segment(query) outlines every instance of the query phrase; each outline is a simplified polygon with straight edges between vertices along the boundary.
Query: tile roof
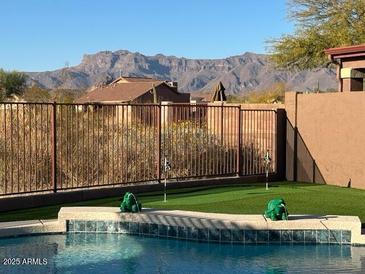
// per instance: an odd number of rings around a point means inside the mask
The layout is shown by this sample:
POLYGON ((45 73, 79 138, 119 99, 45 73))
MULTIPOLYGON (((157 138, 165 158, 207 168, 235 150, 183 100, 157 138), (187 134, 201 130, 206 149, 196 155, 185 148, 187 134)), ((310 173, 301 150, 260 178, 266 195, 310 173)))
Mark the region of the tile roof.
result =
POLYGON ((105 87, 100 87, 93 90, 87 93, 83 96, 76 100, 77 103, 100 102, 126 102, 131 101, 137 98, 152 89, 153 83, 156 87, 162 84, 165 84, 165 82, 152 79, 150 79, 154 81, 132 81, 125 83, 117 83, 111 84, 105 87))

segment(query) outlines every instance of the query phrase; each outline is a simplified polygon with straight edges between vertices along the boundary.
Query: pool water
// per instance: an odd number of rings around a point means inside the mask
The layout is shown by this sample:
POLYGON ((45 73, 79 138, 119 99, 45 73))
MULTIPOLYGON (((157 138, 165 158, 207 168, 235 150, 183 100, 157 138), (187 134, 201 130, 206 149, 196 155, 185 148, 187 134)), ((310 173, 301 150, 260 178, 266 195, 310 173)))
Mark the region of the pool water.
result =
POLYGON ((0 239, 0 256, 1 260, 0 273, 142 273, 282 273, 304 273, 308 272, 317 273, 365 273, 365 247, 357 247, 334 245, 240 245, 201 243, 169 239, 147 238, 118 234, 68 234, 64 235, 48 235, 0 239))

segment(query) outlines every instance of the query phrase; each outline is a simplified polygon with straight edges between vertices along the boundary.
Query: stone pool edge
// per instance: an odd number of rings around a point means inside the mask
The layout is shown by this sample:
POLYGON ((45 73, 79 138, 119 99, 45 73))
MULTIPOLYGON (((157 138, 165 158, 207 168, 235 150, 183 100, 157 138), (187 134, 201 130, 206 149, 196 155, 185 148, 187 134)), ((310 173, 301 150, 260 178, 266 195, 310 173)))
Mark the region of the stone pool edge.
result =
POLYGON ((0 238, 26 235, 60 233, 119 233, 151 237, 170 238, 193 241, 241 244, 340 244, 357 246, 365 244, 365 235, 361 235, 361 223, 358 217, 352 216, 341 216, 329 215, 323 216, 301 215, 291 215, 289 221, 280 221, 274 222, 265 218, 261 215, 220 214, 173 210, 166 210, 144 209, 140 214, 120 213, 119 208, 113 207, 64 207, 59 211, 58 219, 0 223, 0 238))
POLYGON ((0 222, 0 238, 20 237, 21 236, 35 235, 52 234, 66 233, 66 227, 64 222, 57 219, 49 219, 45 220, 34 220, 24 221, 4 222, 0 222))

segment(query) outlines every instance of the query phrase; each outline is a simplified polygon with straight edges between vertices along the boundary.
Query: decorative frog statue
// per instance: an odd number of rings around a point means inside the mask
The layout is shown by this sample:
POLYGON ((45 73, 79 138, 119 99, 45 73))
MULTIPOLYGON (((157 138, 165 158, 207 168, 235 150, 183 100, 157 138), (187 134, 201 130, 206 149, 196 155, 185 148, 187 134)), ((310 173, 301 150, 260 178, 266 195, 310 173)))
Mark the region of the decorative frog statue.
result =
POLYGON ((142 209, 142 204, 139 202, 137 200, 134 194, 130 192, 126 192, 123 198, 123 200, 120 206, 121 212, 131 212, 135 213, 136 212, 140 212, 142 209))
POLYGON ((274 221, 279 220, 288 220, 288 212, 286 208, 286 204, 284 200, 281 198, 276 199, 270 200, 267 206, 267 208, 264 214, 265 218, 269 218, 274 221))

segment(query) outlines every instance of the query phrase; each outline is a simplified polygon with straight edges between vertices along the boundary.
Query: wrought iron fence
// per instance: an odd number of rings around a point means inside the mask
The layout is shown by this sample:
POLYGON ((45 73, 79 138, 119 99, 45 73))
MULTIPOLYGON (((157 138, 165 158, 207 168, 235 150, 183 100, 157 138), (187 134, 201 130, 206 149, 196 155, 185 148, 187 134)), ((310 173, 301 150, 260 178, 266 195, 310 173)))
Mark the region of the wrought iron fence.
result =
POLYGON ((259 175, 265 172, 263 156, 267 150, 272 157, 270 172, 276 172, 276 110, 245 110, 233 105, 177 104, 158 105, 150 104, 69 104, 43 103, 0 103, 0 196, 47 191, 56 191, 79 188, 116 185, 154 181, 158 181, 165 178, 180 180, 201 177, 216 177, 232 175, 259 175), (165 173, 162 166, 165 158, 171 162, 171 170, 165 173))

